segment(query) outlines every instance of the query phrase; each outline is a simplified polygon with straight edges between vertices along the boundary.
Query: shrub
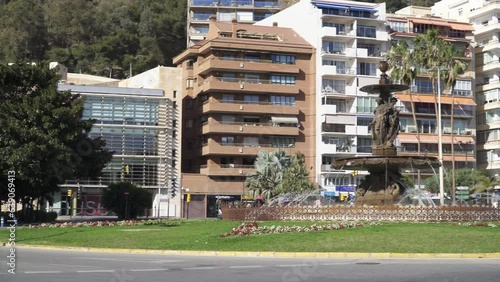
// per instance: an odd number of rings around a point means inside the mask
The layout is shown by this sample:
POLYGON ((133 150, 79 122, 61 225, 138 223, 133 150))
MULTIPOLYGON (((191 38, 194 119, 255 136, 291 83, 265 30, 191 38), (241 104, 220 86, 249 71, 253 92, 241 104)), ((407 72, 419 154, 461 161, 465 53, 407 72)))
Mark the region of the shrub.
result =
POLYGON ((108 190, 104 192, 102 202, 105 208, 112 211, 117 214, 119 219, 132 219, 137 218, 138 215, 146 209, 150 209, 152 206, 152 195, 148 191, 137 186, 131 183, 120 182, 111 184, 108 186, 108 190), (128 196, 124 196, 126 192, 128 192, 128 196))

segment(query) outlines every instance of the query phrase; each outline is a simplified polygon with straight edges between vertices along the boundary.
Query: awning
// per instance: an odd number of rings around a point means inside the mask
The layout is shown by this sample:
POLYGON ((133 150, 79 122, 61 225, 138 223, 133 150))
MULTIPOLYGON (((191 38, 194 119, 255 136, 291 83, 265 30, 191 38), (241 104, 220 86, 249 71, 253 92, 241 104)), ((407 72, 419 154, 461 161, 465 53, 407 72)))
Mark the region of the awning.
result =
POLYGON ((473 26, 467 23, 449 23, 451 28, 455 30, 466 31, 474 31, 474 30, 473 26))
MULTIPOLYGON (((419 94, 417 95, 413 94, 412 97, 413 102, 430 103, 434 103, 435 99, 434 95, 425 95, 419 94)), ((454 100, 455 100, 455 104, 468 105, 475 106, 476 104, 473 99, 474 98, 459 97, 455 97, 454 100)), ((441 103, 444 104, 451 104, 454 102, 453 101, 452 97, 448 96, 441 96, 441 103)), ((397 94, 396 96, 399 100, 404 101, 411 101, 410 99, 410 95, 402 94, 397 94)))
POLYGON ((273 123, 281 123, 294 124, 298 124, 299 122, 297 117, 271 117, 272 124, 273 123))
MULTIPOLYGON (((406 143, 417 144, 418 142, 416 134, 399 134, 398 137, 400 143, 402 144, 406 143)), ((421 144, 426 143, 437 143, 437 136, 435 135, 420 134, 419 136, 420 138, 420 142, 421 144)))
POLYGON ((327 115, 326 118, 326 123, 331 124, 342 124, 355 125, 356 123, 356 116, 341 116, 327 115))
MULTIPOLYGON (((398 137, 400 143, 403 144, 417 144, 418 142, 416 134, 399 134, 398 137)), ((427 143, 430 144, 438 144, 438 138, 437 134, 419 134, 421 144, 427 143)), ((470 135, 454 135, 453 139, 455 144, 459 144, 459 142, 465 143, 469 142, 474 143, 474 138, 470 135)), ((451 135, 442 135, 442 144, 451 144, 451 135)))
POLYGON ((356 7, 353 6, 349 7, 350 10, 359 11, 374 12, 372 13, 377 12, 377 10, 372 8, 366 7, 358 7, 360 6, 356 7))
POLYGON ((325 8, 338 9, 346 10, 349 8, 346 6, 335 5, 324 3, 314 3, 317 7, 321 8, 325 8))
POLYGON ((439 26, 450 26, 450 24, 446 22, 442 21, 433 20, 427 19, 409 19, 414 23, 421 24, 425 24, 439 26))

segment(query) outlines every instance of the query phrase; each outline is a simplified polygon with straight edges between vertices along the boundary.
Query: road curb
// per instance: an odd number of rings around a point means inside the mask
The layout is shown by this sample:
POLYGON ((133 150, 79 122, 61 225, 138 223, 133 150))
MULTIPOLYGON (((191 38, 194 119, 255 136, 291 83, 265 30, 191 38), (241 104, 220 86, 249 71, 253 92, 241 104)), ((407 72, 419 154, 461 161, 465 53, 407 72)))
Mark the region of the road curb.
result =
POLYGON ((54 246, 32 245, 18 245, 15 247, 22 248, 26 248, 48 250, 80 251, 87 252, 116 253, 151 254, 173 255, 206 256, 253 257, 281 257, 316 258, 362 258, 387 259, 402 258, 406 259, 423 258, 427 259, 432 258, 500 258, 500 253, 378 253, 344 252, 259 252, 237 251, 205 251, 183 250, 157 250, 141 249, 103 248, 81 247, 68 247, 54 246))

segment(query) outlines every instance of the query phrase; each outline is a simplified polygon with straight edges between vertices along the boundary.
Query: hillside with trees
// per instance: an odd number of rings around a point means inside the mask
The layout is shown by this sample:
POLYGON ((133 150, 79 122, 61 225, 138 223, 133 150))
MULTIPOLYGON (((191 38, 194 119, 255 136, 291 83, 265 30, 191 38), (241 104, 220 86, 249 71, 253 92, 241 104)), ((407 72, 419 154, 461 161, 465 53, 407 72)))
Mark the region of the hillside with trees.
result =
MULTIPOLYGON (((0 0, 0 63, 12 63, 24 61, 57 61, 67 66, 70 72, 85 73, 117 78, 128 77, 130 66, 136 74, 160 65, 171 66, 173 57, 183 51, 186 46, 186 28, 187 0, 0 0)), ((410 4, 428 6, 433 4, 436 0, 387 0, 387 10, 392 12, 410 4)), ((280 0, 285 8, 292 5, 299 0, 280 0)), ((382 0, 367 0, 364 2, 382 2, 382 0)))

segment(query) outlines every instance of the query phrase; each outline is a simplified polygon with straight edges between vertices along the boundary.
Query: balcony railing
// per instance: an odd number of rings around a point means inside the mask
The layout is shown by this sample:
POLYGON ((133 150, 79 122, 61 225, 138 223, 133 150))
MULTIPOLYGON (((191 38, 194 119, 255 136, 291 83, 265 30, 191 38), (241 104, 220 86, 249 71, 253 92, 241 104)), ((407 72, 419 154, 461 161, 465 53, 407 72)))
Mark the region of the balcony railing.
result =
MULTIPOLYGON (((260 101, 256 102, 252 101, 236 100, 219 100, 215 99, 215 104, 216 103, 234 104, 238 104, 257 105, 274 106, 278 106, 295 107, 297 103, 275 102, 270 102, 260 101)), ((205 104, 210 103, 214 102, 214 101, 206 100, 202 103, 205 104)))

